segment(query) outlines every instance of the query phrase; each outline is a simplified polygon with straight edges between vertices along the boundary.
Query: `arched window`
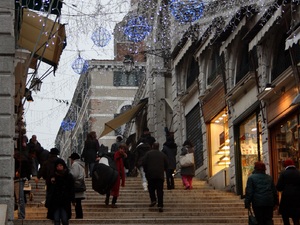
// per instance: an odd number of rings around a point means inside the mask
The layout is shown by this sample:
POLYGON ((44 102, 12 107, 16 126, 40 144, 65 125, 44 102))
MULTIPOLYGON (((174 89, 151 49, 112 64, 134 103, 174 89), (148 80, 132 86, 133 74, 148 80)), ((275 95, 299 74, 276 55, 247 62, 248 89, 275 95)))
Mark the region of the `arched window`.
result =
MULTIPOLYGON (((115 114, 114 117, 115 118, 126 111, 132 108, 132 106, 130 105, 126 105, 122 107, 119 114, 115 114)), ((120 127, 115 130, 115 134, 116 136, 118 135, 122 135, 124 128, 125 125, 124 125, 120 127)))
POLYGON ((198 63, 193 57, 192 60, 190 64, 190 66, 188 70, 187 77, 186 88, 188 89, 194 82, 197 78, 199 74, 199 68, 198 63))
POLYGON ((237 83, 248 73, 250 68, 248 50, 248 42, 242 42, 242 47, 241 51, 239 55, 241 57, 237 57, 237 60, 239 60, 237 65, 236 82, 234 83, 237 83))
POLYGON ((289 52, 289 50, 285 50, 285 43, 287 36, 286 34, 283 34, 276 48, 274 48, 274 55, 272 67, 271 77, 271 81, 275 80, 279 75, 285 71, 288 67, 292 65, 291 58, 289 52))
POLYGON ((219 48, 214 48, 211 55, 211 61, 208 76, 207 80, 207 84, 209 85, 214 81, 217 76, 222 74, 222 57, 223 56, 219 55, 219 48))

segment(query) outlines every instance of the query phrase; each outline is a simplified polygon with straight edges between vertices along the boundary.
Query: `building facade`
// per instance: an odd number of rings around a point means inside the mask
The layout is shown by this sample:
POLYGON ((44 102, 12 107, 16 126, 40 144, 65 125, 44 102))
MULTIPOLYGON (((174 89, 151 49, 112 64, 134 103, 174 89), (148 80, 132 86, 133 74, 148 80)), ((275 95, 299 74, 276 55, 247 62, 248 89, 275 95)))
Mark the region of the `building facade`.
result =
MULTIPOLYGON (((165 55, 147 54, 147 63, 146 84, 143 98, 148 97, 147 125, 161 146, 165 140, 164 133, 165 126, 174 133, 176 143, 180 146, 186 139, 190 139, 195 145, 196 176, 207 181, 216 188, 231 190, 239 195, 243 195, 247 178, 253 170, 254 161, 260 160, 266 163, 268 173, 272 175, 276 183, 283 161, 289 156, 294 159, 299 169, 299 144, 298 140, 299 114, 298 98, 299 90, 299 27, 300 23, 299 12, 299 1, 236 1, 229 6, 217 1, 208 2, 200 19, 186 23, 177 20, 167 11, 171 6, 164 1, 155 1, 152 6, 152 10, 144 15, 152 18, 153 31, 145 40, 146 46, 152 53, 163 48, 165 55)), ((139 7, 147 7, 141 3, 139 7)))
POLYGON ((90 60, 89 65, 90 69, 85 73, 80 76, 70 107, 64 120, 69 126, 61 126, 55 142, 57 147, 61 150, 61 157, 67 160, 69 155, 73 152, 81 154, 84 147, 84 142, 89 132, 96 131, 99 142, 102 147, 107 147, 109 151, 111 146, 115 141, 118 135, 124 135, 125 125, 121 127, 117 127, 104 133, 106 123, 131 108, 134 101, 134 97, 145 73, 144 63, 135 62, 134 71, 129 74, 125 72, 123 62, 111 60, 90 60))

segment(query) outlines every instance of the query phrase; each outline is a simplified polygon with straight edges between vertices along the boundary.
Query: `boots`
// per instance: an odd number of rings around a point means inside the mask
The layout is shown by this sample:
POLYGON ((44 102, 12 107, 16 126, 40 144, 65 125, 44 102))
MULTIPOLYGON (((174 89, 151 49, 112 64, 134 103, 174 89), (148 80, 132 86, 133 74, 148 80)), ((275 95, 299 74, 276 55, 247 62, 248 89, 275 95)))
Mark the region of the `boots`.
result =
POLYGON ((112 202, 112 208, 117 208, 116 204, 117 200, 117 197, 113 197, 112 202))

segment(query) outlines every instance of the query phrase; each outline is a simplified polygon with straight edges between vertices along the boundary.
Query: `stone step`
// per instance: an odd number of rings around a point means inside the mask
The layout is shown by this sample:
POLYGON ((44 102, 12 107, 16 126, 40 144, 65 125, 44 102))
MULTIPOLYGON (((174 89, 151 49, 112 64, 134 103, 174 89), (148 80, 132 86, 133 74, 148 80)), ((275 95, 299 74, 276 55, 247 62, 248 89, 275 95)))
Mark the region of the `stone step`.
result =
MULTIPOLYGON (((131 178, 126 179, 126 186, 120 190, 120 196, 117 203, 118 208, 111 208, 111 206, 105 206, 104 202, 105 196, 99 194, 92 190, 91 179, 86 179, 87 190, 86 192, 87 198, 82 201, 84 219, 74 219, 75 215, 74 207, 72 207, 72 218, 70 224, 86 225, 89 224, 129 224, 133 225, 150 224, 162 224, 166 225, 177 224, 186 225, 184 224, 231 225, 243 225, 247 224, 247 211, 244 207, 243 199, 231 192, 219 190, 215 190, 204 181, 194 179, 193 190, 184 190, 180 177, 175 179, 175 185, 176 189, 171 190, 167 190, 165 184, 164 197, 164 212, 160 213, 156 207, 149 208, 150 201, 148 192, 144 191, 139 177, 131 178)), ((49 225, 54 223, 46 218, 47 210, 41 202, 45 199, 45 193, 44 182, 41 181, 38 185, 38 189, 36 189, 34 182, 30 181, 32 184, 33 201, 28 201, 26 208, 26 220, 14 220, 14 225, 38 225, 42 224, 49 225)), ((276 215, 274 221, 274 225, 283 225, 280 216, 276 215)))
MULTIPOLYGON (((206 225, 243 225, 248 224, 247 218, 229 217, 223 218, 225 217, 200 217, 202 218, 196 217, 190 217, 174 218, 161 218, 161 213, 157 212, 155 218, 145 218, 129 219, 125 218, 113 219, 70 219, 70 224, 90 225, 91 224, 97 225, 104 224, 112 224, 116 225, 127 224, 134 225, 155 224, 172 225, 176 224, 185 225, 193 224, 206 225)), ((13 225, 53 225, 52 221, 45 219, 41 220, 15 220, 13 225)), ((279 219, 275 218, 274 221, 274 225, 281 225, 283 224, 279 219)))

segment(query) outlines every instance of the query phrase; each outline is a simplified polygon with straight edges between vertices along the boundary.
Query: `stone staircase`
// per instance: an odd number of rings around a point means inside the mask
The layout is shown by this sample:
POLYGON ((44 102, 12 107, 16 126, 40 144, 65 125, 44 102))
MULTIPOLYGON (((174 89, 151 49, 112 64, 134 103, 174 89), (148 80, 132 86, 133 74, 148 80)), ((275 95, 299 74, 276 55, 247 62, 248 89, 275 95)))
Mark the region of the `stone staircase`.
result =
MULTIPOLYGON (((109 206, 105 206, 104 201, 105 197, 92 190, 91 185, 91 179, 87 179, 87 198, 82 201, 84 217, 84 219, 75 219, 74 206, 72 217, 69 224, 78 224, 82 225, 95 224, 131 224, 135 225, 148 224, 162 224, 166 225, 177 224, 188 225, 186 224, 229 225, 247 225, 247 211, 244 207, 243 200, 238 196, 233 193, 214 189, 205 182, 194 178, 192 190, 184 190, 182 183, 180 178, 175 178, 175 189, 171 190, 164 189, 164 212, 158 212, 157 207, 149 208, 150 201, 148 192, 144 191, 139 177, 127 177, 125 187, 121 189, 120 196, 117 203, 118 208, 112 208, 109 206)), ((51 220, 46 219, 46 214, 47 210, 41 202, 45 199, 45 194, 44 183, 41 179, 37 187, 33 181, 30 181, 32 186, 33 200, 28 202, 26 206, 26 219, 22 220, 14 219, 14 225, 48 225, 53 224, 51 220)), ((280 216, 275 215, 274 224, 278 225, 282 224, 280 216)), ((14 214, 17 215, 17 210, 14 214)))

